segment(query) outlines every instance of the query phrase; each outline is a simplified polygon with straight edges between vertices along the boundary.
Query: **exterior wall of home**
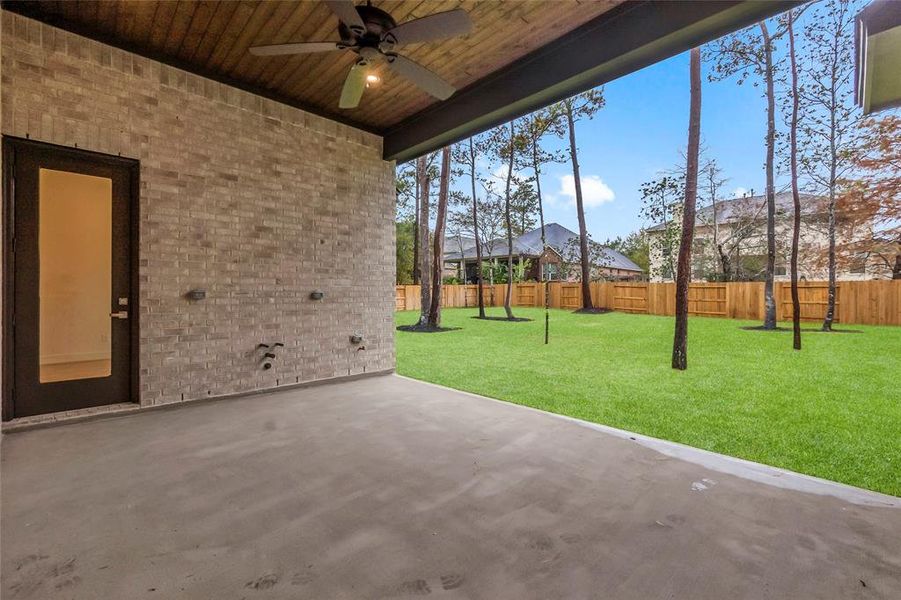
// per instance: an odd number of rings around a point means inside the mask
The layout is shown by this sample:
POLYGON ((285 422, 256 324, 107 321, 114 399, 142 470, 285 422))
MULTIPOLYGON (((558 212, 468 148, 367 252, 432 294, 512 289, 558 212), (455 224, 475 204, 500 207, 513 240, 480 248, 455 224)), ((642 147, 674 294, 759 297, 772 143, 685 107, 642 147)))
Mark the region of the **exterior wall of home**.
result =
POLYGON ((272 388, 278 386, 394 368, 394 165, 381 159, 382 138, 155 62, 4 11, 2 15, 2 134, 138 159, 140 163, 140 401, 145 406, 272 388), (258 342, 285 342, 271 370, 261 369, 258 342), (184 294, 194 288, 206 288, 207 300, 191 303, 184 294), (353 332, 363 332, 365 351, 349 343, 353 332), (324 301, 313 301, 308 297, 315 288, 325 291, 324 301))
MULTIPOLYGON (((828 276, 828 266, 826 260, 828 248, 828 235, 824 224, 812 223, 808 220, 802 222, 799 240, 799 277, 813 281, 827 280, 828 276)), ((713 231, 710 225, 698 225, 695 229, 692 260, 694 280, 704 279, 703 273, 720 271, 718 258, 713 243, 713 231)), ((775 281, 786 281, 790 279, 789 269, 793 223, 787 219, 776 219, 777 268, 783 266, 786 272, 775 276, 775 281)), ((665 265, 662 244, 653 242, 663 233, 649 230, 650 246, 649 250, 650 282, 674 281, 672 277, 663 277, 665 265)), ((739 243, 739 252, 745 256, 766 254, 766 240, 765 221, 761 223, 739 243)), ((846 281, 880 279, 891 275, 880 271, 871 261, 862 274, 850 271, 849 259, 838 260, 837 279, 846 281)), ((720 224, 719 239, 730 239, 732 224, 720 224)), ((673 251, 673 265, 677 262, 678 242, 673 251)), ((840 230, 837 234, 839 243, 846 242, 840 230)))

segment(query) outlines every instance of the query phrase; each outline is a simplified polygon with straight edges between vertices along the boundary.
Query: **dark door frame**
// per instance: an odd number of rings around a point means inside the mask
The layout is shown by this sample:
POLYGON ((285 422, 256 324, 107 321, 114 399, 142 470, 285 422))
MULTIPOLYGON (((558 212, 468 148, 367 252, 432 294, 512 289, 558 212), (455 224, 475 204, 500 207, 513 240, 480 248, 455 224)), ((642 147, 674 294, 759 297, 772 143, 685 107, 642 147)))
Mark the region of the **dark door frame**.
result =
POLYGON ((14 170, 17 150, 28 148, 50 150, 56 153, 74 158, 126 169, 130 176, 130 214, 128 238, 131 246, 130 259, 129 325, 130 349, 130 388, 128 401, 139 403, 139 331, 139 316, 140 194, 140 164, 138 160, 75 148, 4 135, 2 141, 3 170, 2 175, 3 266, 2 363, 2 420, 7 421, 15 417, 14 373, 15 363, 14 326, 15 322, 14 307, 15 239, 15 185, 14 170))

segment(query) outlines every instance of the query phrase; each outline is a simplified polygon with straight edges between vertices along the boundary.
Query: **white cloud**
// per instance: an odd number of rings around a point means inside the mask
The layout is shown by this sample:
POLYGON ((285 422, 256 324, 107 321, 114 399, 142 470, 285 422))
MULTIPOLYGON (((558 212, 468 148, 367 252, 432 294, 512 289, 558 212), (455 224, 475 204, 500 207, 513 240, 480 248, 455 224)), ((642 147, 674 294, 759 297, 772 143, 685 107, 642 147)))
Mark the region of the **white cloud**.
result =
MULTIPOLYGON (((585 207, 596 207, 608 202, 612 202, 615 198, 615 193, 599 176, 594 175, 581 176, 581 184, 583 199, 583 203, 585 207)), ((560 177, 560 189, 557 195, 565 199, 571 204, 575 205, 575 185, 573 175, 564 175, 560 177)))
POLYGON ((738 187, 733 190, 732 194, 733 198, 740 198, 748 194, 748 190, 746 188, 742 187, 738 187))

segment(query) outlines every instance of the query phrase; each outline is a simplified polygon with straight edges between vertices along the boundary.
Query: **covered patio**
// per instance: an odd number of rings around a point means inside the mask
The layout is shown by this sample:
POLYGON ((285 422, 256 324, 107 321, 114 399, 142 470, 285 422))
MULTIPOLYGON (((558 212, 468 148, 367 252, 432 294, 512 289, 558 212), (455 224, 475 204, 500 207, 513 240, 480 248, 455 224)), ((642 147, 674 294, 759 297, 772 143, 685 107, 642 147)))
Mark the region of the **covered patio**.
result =
POLYGON ((895 598, 901 586, 901 514, 899 500, 397 377, 394 372, 395 165, 657 62, 797 4, 792 1, 624 1, 500 3, 484 0, 341 2, 3 2, 0 12, 3 144, 2 547, 0 592, 4 599, 387 598, 433 594, 461 598, 895 598), (472 28, 431 45, 406 29, 409 44, 397 55, 405 24, 443 12, 465 11, 472 28), (83 185, 95 214, 44 185, 50 171, 83 185), (326 57, 268 55, 266 47, 328 45, 326 57), (55 326, 43 284, 53 287, 62 326, 97 321, 85 333, 55 326), (95 240, 97 253, 76 261, 72 250, 95 240), (76 263, 100 278, 70 277, 76 263), (57 230, 42 230, 53 207, 57 230), (62 242, 49 255, 38 240, 62 242), (60 332, 58 352, 47 341, 60 332))
POLYGON ((901 587, 901 513, 897 499, 609 429, 396 376, 389 375, 4 435, 3 480, 2 594, 4 598, 386 598, 434 595, 452 598, 894 598, 901 587))

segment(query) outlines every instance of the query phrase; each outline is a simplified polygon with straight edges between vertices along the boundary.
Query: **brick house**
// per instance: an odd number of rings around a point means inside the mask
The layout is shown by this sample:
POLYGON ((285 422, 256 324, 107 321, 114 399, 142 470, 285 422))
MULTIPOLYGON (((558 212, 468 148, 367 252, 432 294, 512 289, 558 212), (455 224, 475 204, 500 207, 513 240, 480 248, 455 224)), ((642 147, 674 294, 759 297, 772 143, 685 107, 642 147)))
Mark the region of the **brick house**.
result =
MULTIPOLYGON (((556 223, 550 223, 545 226, 546 249, 542 247, 541 227, 529 231, 513 239, 514 253, 514 264, 527 263, 524 280, 543 281, 578 281, 580 274, 579 269, 574 267, 578 260, 578 234, 556 223)), ((602 248, 603 256, 599 258, 593 274, 597 279, 616 280, 630 280, 643 278, 644 273, 642 269, 622 253, 610 248, 602 248)), ((476 281, 477 265, 475 246, 473 241, 461 251, 445 251, 445 276, 458 276, 465 268, 465 280, 469 283, 476 281)), ((505 264, 508 256, 507 239, 497 239, 483 245, 483 261, 505 264)))
MULTIPOLYGON (((723 259, 729 266, 733 280, 762 280, 766 260, 766 198, 762 194, 718 201, 716 211, 710 205, 697 210, 692 256, 692 279, 697 280, 717 279, 723 272, 723 259)), ((828 271, 826 260, 828 245, 826 198, 808 194, 801 194, 802 219, 799 243, 799 277, 808 280, 826 280, 828 271)), ((678 251, 678 228, 681 218, 677 212, 670 224, 658 224, 646 229, 649 241, 650 277, 652 281, 671 281, 678 251)), ((793 200, 790 192, 776 193, 776 263, 775 280, 788 282, 793 220, 793 200)), ((884 278, 891 275, 880 268, 878 263, 862 255, 844 258, 838 262, 837 278, 841 280, 860 280, 884 278)), ((840 225, 837 229, 838 242, 843 243, 845 234, 840 225)))

